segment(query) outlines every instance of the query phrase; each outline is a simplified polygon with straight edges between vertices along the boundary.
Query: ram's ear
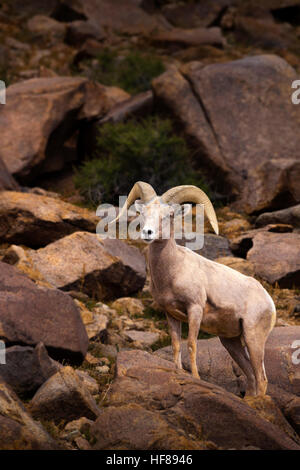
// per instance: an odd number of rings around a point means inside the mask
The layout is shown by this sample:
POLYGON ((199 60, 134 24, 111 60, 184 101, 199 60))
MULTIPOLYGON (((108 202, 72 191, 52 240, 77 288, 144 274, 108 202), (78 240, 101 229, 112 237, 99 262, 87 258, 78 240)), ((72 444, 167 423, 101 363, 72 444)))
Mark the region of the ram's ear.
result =
POLYGON ((136 200, 135 203, 135 208, 137 212, 141 213, 143 209, 144 205, 145 204, 141 201, 143 200, 136 200))

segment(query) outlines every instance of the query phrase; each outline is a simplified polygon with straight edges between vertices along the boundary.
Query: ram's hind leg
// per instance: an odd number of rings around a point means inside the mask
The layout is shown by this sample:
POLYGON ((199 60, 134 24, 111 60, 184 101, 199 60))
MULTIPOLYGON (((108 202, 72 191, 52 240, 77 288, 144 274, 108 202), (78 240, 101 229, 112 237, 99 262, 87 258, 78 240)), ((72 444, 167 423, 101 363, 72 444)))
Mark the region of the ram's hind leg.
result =
POLYGON ((176 366, 178 369, 182 369, 181 354, 181 321, 178 320, 173 317, 169 314, 167 313, 166 315, 167 317, 172 343, 173 354, 174 362, 176 366))
POLYGON ((228 338, 220 337, 220 341, 227 350, 233 359, 241 369, 246 376, 247 380, 246 396, 252 396, 256 395, 256 383, 251 364, 243 346, 240 337, 228 338))
POLYGON ((265 344, 267 337, 264 330, 258 327, 254 328, 248 328, 244 327, 244 337, 245 341, 249 354, 251 363, 255 377, 256 381, 256 395, 263 396, 266 394, 268 381, 266 376, 264 362, 264 354, 265 344))
POLYGON ((203 311, 201 307, 197 305, 193 305, 188 308, 188 321, 189 325, 188 340, 188 347, 190 363, 191 372, 194 377, 199 378, 199 376, 196 359, 197 357, 197 340, 203 315, 203 311))

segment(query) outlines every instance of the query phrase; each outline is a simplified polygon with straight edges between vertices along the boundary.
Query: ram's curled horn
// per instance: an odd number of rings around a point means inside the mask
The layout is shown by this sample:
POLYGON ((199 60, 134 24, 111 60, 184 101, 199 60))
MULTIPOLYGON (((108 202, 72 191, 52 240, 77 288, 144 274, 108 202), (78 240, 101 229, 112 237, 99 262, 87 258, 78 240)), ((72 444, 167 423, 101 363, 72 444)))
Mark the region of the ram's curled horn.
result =
POLYGON ((157 195, 155 191, 151 185, 145 182, 139 181, 134 184, 134 185, 131 190, 124 205, 115 219, 110 222, 111 223, 118 221, 128 208, 138 199, 140 199, 144 202, 148 202, 149 201, 157 195))
POLYGON ((183 185, 174 187, 164 193, 161 197, 162 201, 169 204, 180 204, 185 202, 189 202, 199 204, 203 204, 205 212, 216 234, 220 233, 219 232, 217 218, 212 204, 207 195, 199 188, 195 186, 191 185, 183 185))

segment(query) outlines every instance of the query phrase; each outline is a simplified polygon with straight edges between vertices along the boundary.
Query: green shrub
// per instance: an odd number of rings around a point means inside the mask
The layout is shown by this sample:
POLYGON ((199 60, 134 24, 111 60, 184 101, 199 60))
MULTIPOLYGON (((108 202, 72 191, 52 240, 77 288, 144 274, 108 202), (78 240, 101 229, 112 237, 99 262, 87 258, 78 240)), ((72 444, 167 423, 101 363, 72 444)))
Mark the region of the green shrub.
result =
POLYGON ((170 120, 156 117, 150 117, 142 121, 131 121, 116 124, 108 123, 99 128, 99 135, 97 141, 97 150, 95 158, 85 162, 75 173, 75 184, 87 201, 95 205, 104 202, 118 204, 118 196, 127 194, 136 181, 140 180, 150 183, 160 195, 172 186, 183 184, 196 184, 208 192, 207 188, 201 179, 191 168, 188 157, 188 150, 184 139, 174 134, 170 120))
POLYGON ((150 89, 152 79, 163 73, 165 69, 161 60, 155 56, 147 54, 144 55, 138 52, 131 52, 123 57, 118 57, 117 52, 105 48, 102 53, 97 57, 99 64, 95 70, 92 78, 107 86, 117 86, 132 94, 135 94, 150 89))

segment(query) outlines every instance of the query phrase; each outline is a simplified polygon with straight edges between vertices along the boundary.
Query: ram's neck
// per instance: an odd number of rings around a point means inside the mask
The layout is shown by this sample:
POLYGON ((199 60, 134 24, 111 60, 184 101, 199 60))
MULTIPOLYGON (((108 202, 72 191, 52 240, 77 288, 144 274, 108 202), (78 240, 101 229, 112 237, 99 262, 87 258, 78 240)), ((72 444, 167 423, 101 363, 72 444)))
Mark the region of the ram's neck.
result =
POLYGON ((177 252, 177 246, 174 238, 163 240, 157 240, 152 243, 149 248, 149 265, 152 278, 156 274, 163 276, 164 271, 170 271, 171 266, 175 263, 177 252))

